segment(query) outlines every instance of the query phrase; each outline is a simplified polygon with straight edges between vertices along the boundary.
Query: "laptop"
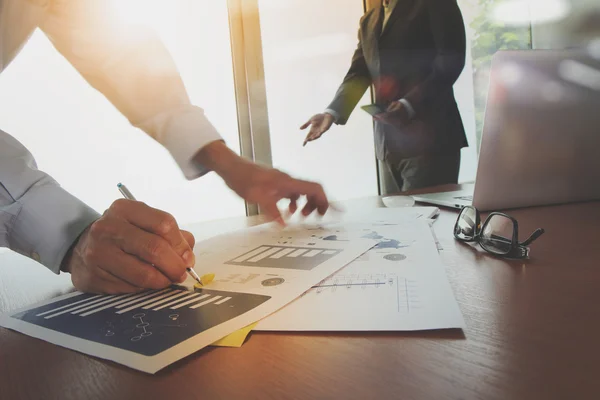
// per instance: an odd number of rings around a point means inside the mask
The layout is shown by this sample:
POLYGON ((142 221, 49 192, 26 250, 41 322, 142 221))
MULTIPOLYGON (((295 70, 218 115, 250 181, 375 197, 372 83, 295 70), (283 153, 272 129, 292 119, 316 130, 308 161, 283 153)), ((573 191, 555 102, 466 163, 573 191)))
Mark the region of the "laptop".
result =
POLYGON ((475 185, 466 185, 465 190, 413 196, 415 201, 456 208, 472 205, 483 211, 565 203, 600 199, 600 59, 595 59, 583 49, 575 50, 546 50, 500 51, 493 57, 475 185))

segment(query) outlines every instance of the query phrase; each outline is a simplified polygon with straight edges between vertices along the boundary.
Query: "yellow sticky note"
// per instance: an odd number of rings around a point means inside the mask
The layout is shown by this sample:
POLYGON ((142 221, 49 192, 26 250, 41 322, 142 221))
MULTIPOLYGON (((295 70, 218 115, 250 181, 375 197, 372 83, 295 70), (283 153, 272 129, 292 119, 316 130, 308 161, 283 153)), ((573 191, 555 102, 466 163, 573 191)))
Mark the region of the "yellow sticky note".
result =
POLYGON ((206 274, 201 277, 200 278, 203 284, 197 283, 194 286, 194 288, 200 289, 212 282, 214 280, 215 274, 211 273, 210 274, 206 274))
POLYGON ((232 333, 217 341, 211 344, 214 346, 227 347, 234 347, 238 348, 242 346, 246 338, 253 328, 256 326, 257 322, 249 325, 232 333))
POLYGON ((204 285, 206 285, 210 283, 214 280, 215 276, 215 274, 213 273, 208 273, 210 274, 206 274, 201 277, 200 278, 204 285))

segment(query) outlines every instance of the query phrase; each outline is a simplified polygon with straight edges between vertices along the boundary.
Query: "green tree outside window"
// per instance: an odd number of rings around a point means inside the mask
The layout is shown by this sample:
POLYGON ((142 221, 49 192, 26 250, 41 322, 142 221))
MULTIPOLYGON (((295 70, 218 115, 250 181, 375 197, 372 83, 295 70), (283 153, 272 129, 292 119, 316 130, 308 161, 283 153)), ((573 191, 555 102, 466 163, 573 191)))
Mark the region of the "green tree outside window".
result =
POLYGON ((510 25, 493 19, 493 13, 495 6, 505 0, 477 0, 476 13, 469 25, 474 32, 472 39, 472 58, 474 74, 475 108, 477 143, 478 149, 481 138, 485 108, 489 84, 489 73, 492 56, 499 50, 532 49, 531 36, 531 25, 510 25))

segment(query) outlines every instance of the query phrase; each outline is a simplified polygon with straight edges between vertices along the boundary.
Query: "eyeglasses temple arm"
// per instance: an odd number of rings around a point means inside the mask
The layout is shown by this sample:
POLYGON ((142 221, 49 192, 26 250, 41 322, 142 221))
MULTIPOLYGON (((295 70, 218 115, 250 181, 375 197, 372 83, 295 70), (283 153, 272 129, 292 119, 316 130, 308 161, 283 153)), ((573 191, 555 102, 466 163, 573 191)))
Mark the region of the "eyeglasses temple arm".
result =
POLYGON ((545 230, 541 228, 539 228, 533 232, 524 242, 520 243, 521 246, 526 246, 530 244, 538 238, 544 233, 545 233, 545 230))

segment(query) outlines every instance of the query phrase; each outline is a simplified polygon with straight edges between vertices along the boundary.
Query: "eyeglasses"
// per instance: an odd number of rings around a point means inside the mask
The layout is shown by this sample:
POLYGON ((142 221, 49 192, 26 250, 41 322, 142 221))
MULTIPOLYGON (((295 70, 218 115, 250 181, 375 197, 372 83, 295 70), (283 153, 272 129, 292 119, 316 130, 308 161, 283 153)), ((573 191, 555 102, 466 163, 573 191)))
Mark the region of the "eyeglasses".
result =
POLYGON ((529 257, 529 249, 527 246, 542 235, 545 231, 540 228, 536 230, 523 242, 518 242, 518 223, 514 218, 502 213, 492 211, 481 226, 480 212, 475 208, 471 206, 467 206, 462 209, 458 217, 454 227, 454 237, 458 240, 465 242, 476 242, 485 250, 493 254, 510 258, 523 259, 529 257))

